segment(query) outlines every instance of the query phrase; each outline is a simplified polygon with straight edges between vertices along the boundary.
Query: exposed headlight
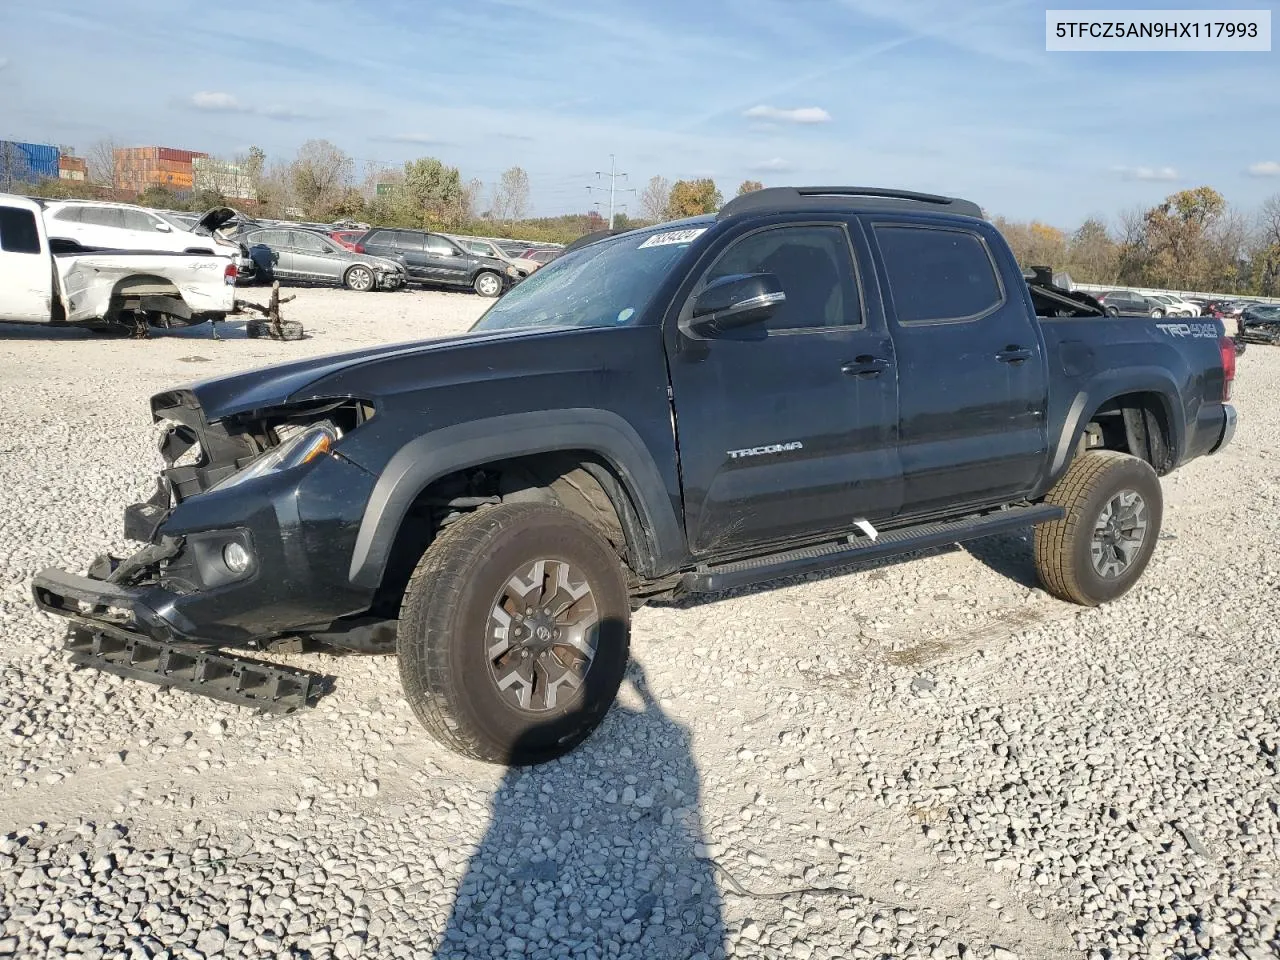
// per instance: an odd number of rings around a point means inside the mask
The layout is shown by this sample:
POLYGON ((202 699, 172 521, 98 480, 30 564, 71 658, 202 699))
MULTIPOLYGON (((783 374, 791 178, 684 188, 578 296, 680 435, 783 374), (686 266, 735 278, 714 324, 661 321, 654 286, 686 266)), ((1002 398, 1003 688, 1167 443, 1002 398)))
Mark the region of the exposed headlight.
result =
POLYGON ((244 469, 226 478, 210 489, 215 490, 228 488, 265 475, 298 467, 330 452, 339 435, 333 427, 326 423, 318 423, 302 430, 261 456, 244 469))
POLYGON ((513 278, 517 278, 521 275, 514 265, 509 265, 506 269, 507 275, 513 278))

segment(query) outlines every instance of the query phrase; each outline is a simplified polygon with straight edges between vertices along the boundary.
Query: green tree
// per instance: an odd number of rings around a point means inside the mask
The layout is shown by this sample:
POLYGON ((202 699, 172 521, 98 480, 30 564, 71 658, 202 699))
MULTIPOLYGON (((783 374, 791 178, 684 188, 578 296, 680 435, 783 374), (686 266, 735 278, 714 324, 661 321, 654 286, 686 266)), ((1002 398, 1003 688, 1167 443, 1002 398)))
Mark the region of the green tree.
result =
POLYGON ((680 218, 715 212, 721 206, 723 198, 713 179, 704 178, 690 181, 681 180, 675 183, 671 189, 669 213, 672 217, 680 218))
POLYGON ((1099 217, 1089 217, 1072 235, 1069 242, 1067 258, 1067 270, 1075 280, 1086 283, 1105 284, 1114 283, 1117 275, 1119 251, 1118 246, 1110 234, 1105 223, 1099 217))
POLYGON ((405 163, 403 184, 398 192, 399 206, 405 217, 416 226, 427 228, 434 226, 457 227, 465 220, 467 192, 464 188, 459 170, 433 157, 426 157, 405 163))
POLYGON ((327 219, 332 209, 339 205, 352 181, 354 173, 354 160, 330 141, 321 139, 304 142, 290 168, 289 178, 293 191, 293 202, 302 209, 306 217, 314 220, 327 219))
POLYGON ((137 198, 137 203, 142 206, 163 209, 175 209, 180 205, 175 193, 167 187, 153 184, 148 186, 137 198))

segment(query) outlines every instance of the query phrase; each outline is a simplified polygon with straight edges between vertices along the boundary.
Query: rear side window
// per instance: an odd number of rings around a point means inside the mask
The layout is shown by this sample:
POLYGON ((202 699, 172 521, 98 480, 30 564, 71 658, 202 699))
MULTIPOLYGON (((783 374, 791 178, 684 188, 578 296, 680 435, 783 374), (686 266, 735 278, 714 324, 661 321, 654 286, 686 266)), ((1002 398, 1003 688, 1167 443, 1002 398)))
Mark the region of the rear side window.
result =
POLYGON ((376 245, 392 245, 394 242, 394 235, 391 231, 385 230, 377 230, 370 234, 366 243, 376 245))
POLYGON ((874 231, 885 267, 888 283, 899 322, 906 324, 974 319, 989 312, 1003 302, 1004 295, 990 255, 982 238, 970 231, 925 227, 876 225, 874 231))
POLYGON ((32 211, 8 207, 0 207, 0 250, 13 253, 40 254, 41 250, 35 215, 32 211))
POLYGON ((410 231, 397 231, 395 236, 396 240, 396 246, 401 250, 423 251, 423 235, 410 231))
POLYGON ((82 213, 82 219, 84 223, 106 227, 121 228, 125 226, 125 211, 119 208, 103 207, 85 207, 82 213))
POLYGON ((82 222, 83 208, 79 207, 66 207, 55 213, 53 218, 60 221, 71 222, 82 222))

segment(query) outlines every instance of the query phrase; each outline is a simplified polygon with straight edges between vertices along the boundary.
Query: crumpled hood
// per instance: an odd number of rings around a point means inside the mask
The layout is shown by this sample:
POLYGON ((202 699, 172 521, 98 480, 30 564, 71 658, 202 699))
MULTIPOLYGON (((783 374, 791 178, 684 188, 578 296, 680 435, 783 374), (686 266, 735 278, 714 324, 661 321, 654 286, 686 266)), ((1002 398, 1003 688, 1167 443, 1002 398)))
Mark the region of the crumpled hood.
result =
POLYGON ((213 422, 233 415, 320 397, 307 388, 337 373, 347 372, 364 364, 384 359, 434 354, 446 351, 471 349, 489 342, 544 336, 552 330, 514 330, 482 331, 410 343, 394 344, 310 358, 195 383, 163 392, 152 397, 152 412, 160 419, 159 411, 176 406, 198 405, 206 421, 213 422))

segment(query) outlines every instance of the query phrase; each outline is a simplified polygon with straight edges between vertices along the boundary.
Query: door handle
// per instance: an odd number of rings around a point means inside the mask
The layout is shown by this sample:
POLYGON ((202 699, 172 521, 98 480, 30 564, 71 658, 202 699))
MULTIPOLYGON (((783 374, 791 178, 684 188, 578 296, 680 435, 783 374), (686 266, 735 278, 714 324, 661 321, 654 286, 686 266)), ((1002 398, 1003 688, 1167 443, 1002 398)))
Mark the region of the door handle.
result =
POLYGON ((1009 345, 1004 349, 996 354, 996 359, 1001 362, 1015 364, 1019 364, 1031 358, 1032 354, 1032 350, 1016 345, 1009 345))
POLYGON ((889 360, 868 355, 859 355, 852 360, 843 362, 840 369, 843 374, 854 376, 864 379, 878 376, 891 365, 889 360))

